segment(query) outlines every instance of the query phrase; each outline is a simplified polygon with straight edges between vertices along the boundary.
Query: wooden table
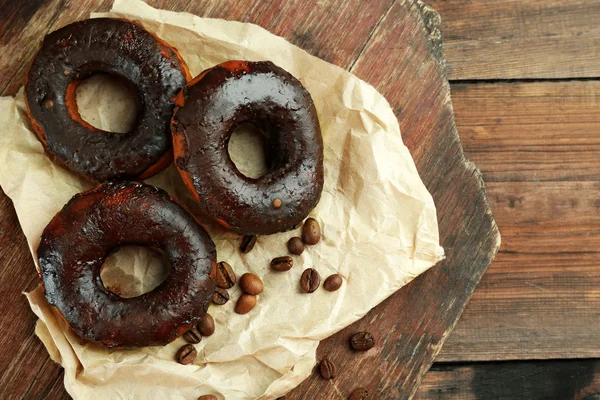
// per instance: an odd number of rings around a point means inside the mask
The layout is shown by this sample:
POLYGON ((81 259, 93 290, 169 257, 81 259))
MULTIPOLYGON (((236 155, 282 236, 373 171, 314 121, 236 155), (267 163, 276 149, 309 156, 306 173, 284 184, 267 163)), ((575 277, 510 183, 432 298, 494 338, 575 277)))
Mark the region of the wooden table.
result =
MULTIPOLYGON (((600 392, 600 263, 596 258, 600 249, 600 80, 600 0, 546 0, 530 1, 488 0, 432 0, 428 2, 442 15, 445 52, 457 127, 467 155, 482 171, 492 208, 503 237, 501 251, 483 278, 459 322, 415 395, 419 399, 578 399, 600 392)), ((364 49, 365 41, 386 28, 402 0, 373 1, 363 8, 360 1, 334 2, 339 19, 325 21, 322 16, 332 12, 327 1, 313 1, 301 8, 301 2, 175 0, 167 2, 149 1, 153 5, 209 16, 256 22, 322 58, 347 68, 364 49), (355 23, 355 32, 345 48, 332 48, 329 25, 355 23)), ((65 399, 61 369, 48 358, 40 342, 33 336, 34 318, 20 292, 34 288, 38 280, 10 201, 0 193, 0 315, 3 333, 0 337, 0 392, 3 398, 65 399)), ((43 37, 45 30, 22 30, 27 23, 52 30, 68 21, 87 17, 90 10, 107 10, 111 1, 27 0, 22 1, 0 0, 0 44, 6 63, 1 64, 0 94, 12 94, 23 82, 23 72, 36 47, 26 43, 43 37)))

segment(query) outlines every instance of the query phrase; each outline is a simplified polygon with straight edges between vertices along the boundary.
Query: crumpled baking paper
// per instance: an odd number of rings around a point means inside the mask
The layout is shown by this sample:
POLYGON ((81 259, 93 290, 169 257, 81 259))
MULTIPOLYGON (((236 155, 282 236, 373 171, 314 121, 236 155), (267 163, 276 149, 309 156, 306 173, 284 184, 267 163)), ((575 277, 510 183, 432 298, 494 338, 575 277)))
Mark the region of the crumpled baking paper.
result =
MULTIPOLYGON (((348 325, 443 258, 433 200, 420 179, 411 156, 402 141, 397 120, 387 101, 371 86, 342 69, 314 57, 260 27, 246 23, 201 18, 188 14, 156 10, 138 0, 116 0, 109 15, 134 19, 178 49, 194 75, 218 63, 232 59, 271 60, 300 79, 312 95, 318 111, 324 139, 325 185, 320 203, 311 214, 322 224, 323 240, 295 258, 293 270, 283 273, 270 272, 269 263, 273 257, 287 254, 286 243, 297 231, 259 237, 256 247, 246 256, 238 251, 240 236, 215 226, 206 226, 217 246, 218 259, 230 262, 238 276, 249 270, 262 278, 266 287, 254 309, 246 315, 234 314, 233 307, 241 291, 236 285, 230 292, 232 300, 222 306, 211 305, 210 310, 216 321, 216 333, 196 345, 199 355, 194 364, 185 366, 175 363, 173 354, 185 342, 181 338, 164 347, 149 347, 132 350, 109 350, 76 337, 53 313, 39 288, 27 295, 32 309, 39 318, 36 330, 54 360, 65 368, 65 386, 74 399, 195 399, 202 394, 214 394, 220 399, 273 399, 291 390, 311 373, 319 341, 348 325), (321 288, 312 294, 300 293, 299 277, 306 267, 315 267, 323 278, 338 272, 345 278, 342 288, 333 294, 321 288)), ((12 200, 34 259, 41 234, 47 223, 73 195, 93 185, 52 162, 30 129, 21 92, 15 97, 0 98, 0 185, 12 200)), ((126 297, 154 287, 165 274, 155 256, 132 246, 112 257, 102 275, 106 286, 126 297)), ((101 128, 120 130, 127 117, 119 118, 130 109, 125 95, 100 79, 87 83, 77 99, 83 115, 101 128), (101 105, 103 97, 112 101, 101 105)), ((147 182, 163 187, 186 205, 194 206, 173 166, 147 182)), ((244 151, 244 134, 236 147, 244 151)))

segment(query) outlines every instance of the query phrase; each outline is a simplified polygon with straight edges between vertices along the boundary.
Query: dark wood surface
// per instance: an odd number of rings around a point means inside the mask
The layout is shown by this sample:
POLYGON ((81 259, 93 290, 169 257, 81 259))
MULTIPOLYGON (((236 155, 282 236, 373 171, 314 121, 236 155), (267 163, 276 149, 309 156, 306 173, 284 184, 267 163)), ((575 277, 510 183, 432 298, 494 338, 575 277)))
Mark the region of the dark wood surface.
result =
POLYGON ((435 364, 431 369, 420 387, 414 400, 480 400, 484 399, 503 400, 528 399, 599 400, 591 396, 599 395, 600 379, 600 360, 588 360, 532 361, 468 364, 435 364))
MULTIPOLYGON (((584 1, 430 0, 441 16, 456 123, 466 154, 482 171, 493 211, 504 238, 501 249, 437 359, 446 363, 433 366, 417 391, 416 398, 447 399, 578 399, 600 392, 598 361, 581 359, 600 356, 600 302, 598 250, 600 148, 600 114, 598 110, 600 51, 599 0, 584 1), (550 358, 555 361, 476 363, 470 361, 505 360, 537 360, 550 358), (587 78, 575 82, 568 78, 587 78)), ((401 82, 402 71, 394 66, 414 48, 415 38, 406 33, 405 8, 410 1, 246 1, 150 1, 150 5, 179 10, 184 9, 199 15, 255 22, 320 57, 350 70, 382 91, 394 106, 407 142, 423 174, 424 151, 438 142, 422 143, 423 128, 406 127, 407 118, 421 121, 418 104, 406 104, 403 94, 413 86, 401 82)), ((39 341, 33 336, 34 318, 20 292, 33 288, 36 279, 28 251, 9 202, 3 194, 0 200, 0 324, 4 331, 0 338, 0 392, 7 398, 65 398, 60 367, 49 361, 39 341)), ((111 1, 0 1, 0 67, 0 93, 11 94, 22 84, 26 64, 43 34, 96 10, 107 10, 111 1)), ((428 365, 399 366, 403 354, 394 340, 400 335, 416 341, 424 331, 414 330, 397 305, 405 301, 400 294, 385 302, 358 324, 366 324, 394 310, 397 320, 385 327, 393 332, 373 360, 346 360, 340 349, 343 333, 326 342, 346 372, 336 387, 346 390, 349 381, 359 381, 355 368, 364 368, 375 377, 364 384, 394 398, 392 390, 404 390, 403 384, 428 365)), ((335 386, 313 378, 304 384, 302 390, 330 390, 335 386)), ((415 296, 428 275, 402 292, 415 296)), ((435 182, 423 176, 435 197, 435 182)), ((440 220, 445 229, 454 221, 440 220)), ((431 96, 439 100, 440 92, 434 90, 431 96)), ((440 342, 426 356, 438 351, 440 342)))
POLYGON ((457 123, 466 152, 482 171, 493 211, 502 233, 502 246, 500 252, 484 277, 456 328, 440 354, 439 361, 472 361, 565 358, 600 358, 600 201, 600 81, 567 81, 563 82, 533 82, 454 84, 452 94, 457 123))
POLYGON ((517 79, 596 78, 600 76, 600 28, 598 22, 600 11, 600 0, 430 0, 427 2, 442 15, 446 54, 449 61, 449 80, 497 79, 517 79))

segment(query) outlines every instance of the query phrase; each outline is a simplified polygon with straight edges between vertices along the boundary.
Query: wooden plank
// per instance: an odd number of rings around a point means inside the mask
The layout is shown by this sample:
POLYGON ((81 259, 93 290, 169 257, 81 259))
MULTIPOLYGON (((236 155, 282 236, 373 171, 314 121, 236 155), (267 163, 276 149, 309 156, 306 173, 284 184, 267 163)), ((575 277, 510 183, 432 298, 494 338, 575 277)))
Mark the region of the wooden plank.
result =
MULTIPOLYGON (((598 272, 598 253, 557 253, 517 254, 500 252, 479 286, 452 335, 436 361, 472 361, 600 357, 598 337, 600 294, 597 288, 600 283, 598 272)), ((503 236, 503 240, 511 240, 510 236, 503 236)))
POLYGON ((40 400, 70 400, 71 398, 66 391, 63 383, 64 377, 64 372, 61 368, 59 372, 55 378, 54 383, 48 386, 40 398, 40 400))
POLYGON ((0 392, 3 396, 2 399, 15 399, 19 398, 30 399, 43 399, 49 392, 53 391, 57 397, 51 397, 54 399, 69 399, 70 397, 64 388, 63 379, 63 370, 61 366, 55 363, 48 357, 41 357, 39 356, 46 353, 44 346, 35 336, 31 335, 23 345, 23 349, 32 354, 19 357, 16 363, 11 364, 11 368, 6 373, 8 378, 0 387, 0 392))
MULTIPOLYGON (((354 387, 358 377, 381 399, 410 398, 448 335, 497 249, 499 237, 485 197, 479 172, 464 158, 453 120, 448 84, 445 80, 437 15, 417 1, 347 2, 333 1, 328 2, 314 1, 305 6, 303 2, 277 3, 277 12, 263 3, 249 5, 241 1, 228 3, 230 13, 238 17, 261 24, 328 60, 354 71, 386 94, 399 116, 404 139, 415 157, 424 181, 438 203, 442 241, 448 252, 448 260, 369 313, 365 319, 324 342, 318 352, 336 354, 348 362, 348 369, 344 377, 337 380, 337 388, 312 378, 291 394, 289 398, 341 398, 354 387), (373 329, 379 338, 378 353, 359 360, 348 355, 347 336, 358 329, 373 329)), ((88 13, 95 5, 86 2, 74 12, 69 8, 57 17, 56 26, 60 26, 88 13)), ((201 6, 213 16, 219 15, 221 9, 204 0, 201 6)), ((8 85, 5 94, 17 87, 22 78, 17 75, 8 85)), ((61 385, 59 379, 46 393, 64 394, 57 386, 61 385)), ((198 6, 193 2, 169 7, 188 7, 192 11, 198 6)), ((45 363, 35 373, 45 376, 45 363)), ((10 365, 18 365, 19 359, 10 365)))
POLYGON ((552 361, 489 363, 466 365, 435 365, 426 376, 416 395, 414 400, 485 400, 489 399, 500 400, 532 400, 536 399, 545 400, 582 400, 591 396, 600 394, 600 360, 576 360, 572 361, 552 361))
POLYGON ((470 159, 478 165, 486 182, 545 181, 600 181, 600 161, 600 112, 600 81, 571 81, 567 82, 501 83, 497 84, 452 84, 452 95, 455 115, 463 146, 470 159))
POLYGON ((503 236, 502 250, 487 272, 453 333, 437 359, 441 361, 469 361, 600 357, 600 274, 600 204, 597 199, 600 188, 600 115, 597 111, 600 107, 600 81, 580 82, 546 82, 473 85, 453 85, 453 101, 457 123, 465 150, 469 157, 477 161, 486 181, 492 209, 503 236))
POLYGON ((510 0, 428 0, 429 4, 441 14, 445 47, 448 63, 449 80, 490 79, 553 78, 600 77, 600 26, 597 19, 600 14, 600 0, 540 0, 532 1, 510 0))
POLYGON ((0 322, 3 331, 0 337, 0 391, 4 398, 18 397, 26 393, 35 380, 40 370, 49 360, 43 345, 33 334, 35 326, 35 319, 22 292, 33 289, 37 285, 38 279, 25 238, 19 226, 18 221, 10 200, 0 191, 0 251, 0 322))

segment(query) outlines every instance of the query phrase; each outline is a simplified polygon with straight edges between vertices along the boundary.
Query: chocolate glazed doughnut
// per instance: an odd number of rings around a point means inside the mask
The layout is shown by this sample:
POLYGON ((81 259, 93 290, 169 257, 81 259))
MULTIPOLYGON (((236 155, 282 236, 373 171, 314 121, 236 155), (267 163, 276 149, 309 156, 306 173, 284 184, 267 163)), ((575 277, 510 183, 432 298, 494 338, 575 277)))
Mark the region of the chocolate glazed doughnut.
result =
POLYGON ((128 182, 117 183, 109 182, 89 191, 78 194, 55 216, 44 230, 37 253, 46 298, 81 338, 99 342, 108 348, 162 345, 170 342, 192 327, 206 312, 215 289, 216 261, 215 246, 206 232, 187 211, 162 190, 142 183, 128 182), (123 298, 107 290, 101 281, 100 272, 109 254, 120 246, 128 244, 143 245, 161 249, 170 266, 170 273, 164 282, 153 290, 135 298, 123 298))
POLYGON ((172 142, 169 129, 169 122, 175 105, 170 101, 190 78, 187 67, 175 49, 151 34, 138 24, 118 19, 99 18, 76 22, 47 35, 29 70, 25 87, 25 97, 29 116, 37 136, 54 159, 60 162, 76 173, 97 181, 116 179, 144 179, 167 167, 172 160, 172 142), (76 89, 80 82, 96 73, 106 73, 127 81, 135 88, 141 108, 135 127, 127 134, 108 132, 95 128, 80 117, 76 101, 76 89))
POLYGON ((271 234, 291 229, 298 225, 318 203, 323 187, 323 144, 316 110, 310 95, 300 82, 286 71, 270 62, 229 61, 206 70, 181 90, 176 99, 177 106, 171 123, 174 143, 175 163, 186 185, 200 204, 201 212, 227 228, 245 234, 271 234), (249 178, 240 173, 228 154, 228 142, 234 129, 247 121, 262 130, 268 141, 267 156, 270 170, 258 179, 249 178))

